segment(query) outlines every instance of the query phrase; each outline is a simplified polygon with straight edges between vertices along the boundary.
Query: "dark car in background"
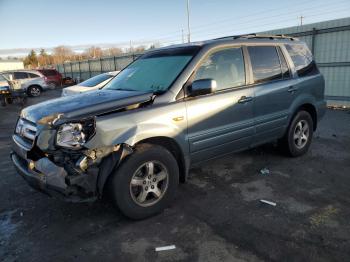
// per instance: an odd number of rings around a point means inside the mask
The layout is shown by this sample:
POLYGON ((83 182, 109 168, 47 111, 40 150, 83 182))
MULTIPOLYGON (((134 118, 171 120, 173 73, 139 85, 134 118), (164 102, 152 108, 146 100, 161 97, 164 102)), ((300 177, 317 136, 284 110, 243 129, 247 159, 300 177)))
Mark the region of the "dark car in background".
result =
POLYGON ((43 74, 46 78, 46 81, 51 88, 54 88, 58 86, 61 86, 62 82, 62 75, 55 69, 38 69, 39 72, 43 74))

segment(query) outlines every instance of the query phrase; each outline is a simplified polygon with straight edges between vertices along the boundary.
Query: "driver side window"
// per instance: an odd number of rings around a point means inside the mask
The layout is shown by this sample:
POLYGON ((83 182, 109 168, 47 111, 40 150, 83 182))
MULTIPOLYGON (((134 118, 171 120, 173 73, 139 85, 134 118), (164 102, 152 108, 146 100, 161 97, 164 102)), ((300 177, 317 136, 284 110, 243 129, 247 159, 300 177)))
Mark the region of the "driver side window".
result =
POLYGON ((245 76, 244 61, 241 46, 236 48, 232 48, 220 50, 213 53, 208 56, 202 63, 195 73, 193 81, 204 79, 214 79, 217 83, 217 90, 222 90, 226 89, 240 86, 245 85, 245 76))

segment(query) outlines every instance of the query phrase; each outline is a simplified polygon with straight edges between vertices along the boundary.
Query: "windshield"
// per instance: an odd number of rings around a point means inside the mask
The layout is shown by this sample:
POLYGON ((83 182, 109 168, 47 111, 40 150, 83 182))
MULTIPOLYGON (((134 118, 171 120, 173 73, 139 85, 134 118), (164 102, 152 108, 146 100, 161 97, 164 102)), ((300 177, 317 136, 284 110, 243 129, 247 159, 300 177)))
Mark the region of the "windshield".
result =
POLYGON ((89 79, 78 84, 80 86, 89 87, 93 87, 99 84, 104 81, 109 79, 113 77, 112 75, 106 74, 101 74, 99 75, 98 75, 89 79))
POLYGON ((200 47, 189 47, 185 48, 176 48, 158 51, 147 54, 141 57, 130 65, 116 76, 116 77, 105 86, 104 89, 120 90, 143 91, 162 92, 167 90, 198 51, 200 47))

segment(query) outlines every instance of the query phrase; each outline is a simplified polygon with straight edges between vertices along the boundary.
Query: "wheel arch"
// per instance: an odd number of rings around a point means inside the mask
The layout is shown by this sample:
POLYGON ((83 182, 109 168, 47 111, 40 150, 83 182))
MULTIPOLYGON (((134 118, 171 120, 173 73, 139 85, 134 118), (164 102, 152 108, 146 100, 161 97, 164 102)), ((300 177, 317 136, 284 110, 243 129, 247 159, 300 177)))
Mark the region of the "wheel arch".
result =
POLYGON ((158 137, 153 137, 144 139, 137 142, 134 146, 134 147, 145 143, 149 144, 153 144, 161 146, 167 149, 173 155, 177 162, 179 167, 180 176, 179 177, 181 183, 183 183, 186 181, 188 172, 189 166, 186 161, 184 154, 180 146, 176 141, 177 140, 168 137, 162 136, 156 136, 158 137))
POLYGON ((126 143, 120 144, 119 150, 108 155, 102 159, 97 180, 97 192, 102 195, 107 185, 112 173, 125 159, 129 154, 132 154, 134 148, 141 145, 146 143, 151 144, 159 145, 167 149, 173 155, 177 162, 179 167, 179 182, 184 183, 187 179, 189 168, 189 161, 186 157, 179 144, 173 139, 168 137, 158 136, 148 138, 138 141, 133 145, 125 144, 126 143))
POLYGON ((295 110, 295 111, 292 118, 293 119, 296 114, 300 111, 302 110, 308 112, 310 114, 313 121, 313 131, 316 131, 317 127, 318 118, 317 117, 317 112, 316 108, 313 104, 309 103, 305 103, 301 105, 295 110))

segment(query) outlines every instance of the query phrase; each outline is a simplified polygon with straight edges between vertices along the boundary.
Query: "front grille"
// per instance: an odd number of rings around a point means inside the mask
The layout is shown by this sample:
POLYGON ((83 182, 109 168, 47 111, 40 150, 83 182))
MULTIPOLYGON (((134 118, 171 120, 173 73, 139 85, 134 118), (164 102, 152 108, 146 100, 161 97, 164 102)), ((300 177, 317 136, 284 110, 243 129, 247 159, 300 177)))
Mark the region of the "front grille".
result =
POLYGON ((33 146, 37 131, 37 129, 36 124, 23 118, 20 118, 17 123, 15 131, 15 134, 22 138, 23 142, 24 141, 32 146, 33 146))

